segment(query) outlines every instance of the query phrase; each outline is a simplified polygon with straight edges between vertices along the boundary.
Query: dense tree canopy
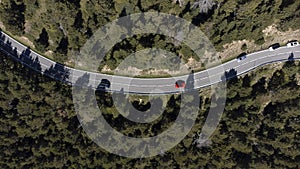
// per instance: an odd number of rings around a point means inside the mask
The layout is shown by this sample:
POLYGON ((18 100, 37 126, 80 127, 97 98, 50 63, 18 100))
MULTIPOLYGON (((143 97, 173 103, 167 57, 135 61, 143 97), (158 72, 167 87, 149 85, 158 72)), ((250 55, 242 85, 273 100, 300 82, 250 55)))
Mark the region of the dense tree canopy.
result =
MULTIPOLYGON (((129 0, 131 1, 119 0, 112 1, 106 0, 83 0, 69 1, 65 0, 47 1, 34 0, 36 1, 1 0, 0 19, 7 31, 13 33, 11 34, 28 37, 33 43, 38 38, 44 28, 48 34, 49 40, 49 46, 38 43, 36 47, 39 51, 41 46, 47 46, 46 49, 54 52, 53 57, 56 61, 65 62, 72 58, 74 51, 79 51, 88 38, 102 26, 120 17, 135 13, 155 11, 177 15, 189 21, 198 26, 209 38, 217 50, 222 50, 224 44, 230 43, 234 40, 241 40, 246 39, 250 41, 254 40, 256 44, 260 45, 265 42, 262 31, 268 26, 275 23, 280 30, 295 29, 299 29, 299 1, 282 0, 278 1, 268 0, 254 0, 248 1, 242 0, 194 0, 178 1, 180 4, 172 3, 173 0, 166 1, 138 0, 129 0), (61 46, 61 40, 68 39, 69 45, 65 45, 61 46)), ((116 56, 107 55, 109 61, 112 57, 119 58, 116 56)), ((186 60, 190 55, 182 55, 186 60)), ((115 64, 110 63, 112 68, 115 64)), ((248 48, 245 45, 244 50, 248 48)), ((135 37, 140 39, 140 36, 135 37)), ((135 48, 138 46, 131 46, 135 48)))
MULTIPOLYGON (((242 77, 235 77, 227 82, 227 100, 225 110, 217 129, 209 140, 203 143, 197 142, 212 99, 208 94, 209 88, 199 90, 200 110, 196 123, 188 135, 174 148, 158 156, 142 159, 130 159, 114 155, 104 150, 91 141, 82 128, 74 110, 71 87, 37 73, 14 61, 9 57, 0 52, 0 168, 282 168, 295 169, 299 168, 300 154, 300 117, 299 62, 289 61, 276 68, 267 66, 255 70, 242 77)), ((207 35, 218 51, 222 49, 224 44, 243 39, 253 40, 260 45, 266 42, 261 31, 274 22, 280 30, 293 29, 299 29, 299 7, 300 1, 294 0, 201 0, 169 1, 161 0, 157 1, 149 0, 57 0, 53 1, 33 0, 0 0, 0 25, 14 35, 27 37, 34 44, 36 49, 41 52, 52 51, 54 60, 63 63, 70 60, 85 42, 102 26, 117 18, 135 13, 153 11, 163 12, 179 16, 195 24, 207 35)), ((140 137, 157 135, 167 129, 174 121, 179 110, 180 95, 168 95, 167 100, 167 105, 162 117, 150 124, 137 124, 124 118, 116 109, 111 93, 105 92, 96 92, 99 109, 104 111, 105 118, 115 129, 129 136, 136 136, 140 137)), ((106 65, 113 69, 130 53, 147 48, 155 47, 162 48, 183 56, 184 62, 194 53, 186 46, 175 46, 171 38, 160 35, 147 34, 126 38, 112 48, 104 59, 106 65)), ((148 101, 141 102, 133 95, 129 100, 120 106, 129 112, 134 108, 144 111, 150 108, 148 101)), ((224 75, 228 77, 235 74, 234 70, 224 75)), ((156 99, 157 104, 163 104, 164 100, 156 99)), ((247 50, 247 45, 242 45, 243 50, 247 50)), ((40 68, 38 61, 32 61, 40 68)), ((54 68, 46 70, 51 73, 54 68)))
MULTIPOLYGON (((227 103, 220 123, 213 135, 204 147, 199 147, 195 143, 209 109, 210 99, 205 93, 206 89, 200 90, 201 108, 196 123, 188 135, 175 147, 162 155, 143 159, 132 159, 116 156, 100 148, 87 137, 80 124, 74 111, 71 87, 43 76, 1 54, 0 59, 0 133, 1 147, 0 164, 1 168, 82 168, 196 168, 297 168, 300 159, 299 142, 300 95, 299 84, 299 62, 287 62, 280 68, 271 72, 272 76, 262 74, 269 66, 257 69, 252 73, 228 83, 227 103)), ((111 94, 103 92, 97 93, 99 106, 104 112, 105 118, 115 129, 129 136, 135 135, 139 137, 156 135, 168 128, 174 120, 179 109, 178 104, 180 97, 175 95, 168 97, 167 108, 161 118, 153 124, 143 125, 126 120, 115 110, 111 94)), ((127 107, 130 102, 138 109, 145 110, 149 108, 148 103, 137 103, 135 97, 131 97, 128 103, 124 103, 124 109, 130 111, 127 107)), ((162 104, 162 100, 157 99, 156 102, 162 104)))

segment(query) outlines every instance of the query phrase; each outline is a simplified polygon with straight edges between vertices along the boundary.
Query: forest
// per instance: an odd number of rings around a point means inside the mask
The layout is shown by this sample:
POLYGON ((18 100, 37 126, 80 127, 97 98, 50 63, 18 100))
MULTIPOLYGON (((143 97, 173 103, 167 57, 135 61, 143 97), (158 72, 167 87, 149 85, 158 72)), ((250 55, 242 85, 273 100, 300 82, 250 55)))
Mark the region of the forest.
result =
MULTIPOLYGON (((40 74, 13 60, 1 52, 0 59, 0 147, 0 168, 147 168, 291 168, 299 168, 300 152, 300 128, 299 124, 300 118, 300 105, 299 74, 300 62, 292 60, 284 63, 266 65, 238 78, 233 78, 227 82, 227 99, 224 112, 217 129, 208 141, 203 144, 207 146, 199 146, 196 141, 209 109, 211 98, 207 93, 210 89, 204 88, 198 91, 201 103, 196 122, 189 134, 176 146, 163 154, 148 158, 131 159, 112 154, 97 146, 86 134, 77 118, 72 101, 72 92, 71 87, 40 74)), ((178 110, 176 106, 180 99, 180 95, 171 95, 167 97, 167 105, 162 118, 152 124, 143 125, 124 120, 121 115, 115 112, 111 93, 103 92, 96 92, 99 107, 104 111, 104 115, 108 122, 118 131, 128 135, 147 136, 155 135, 163 131, 170 126, 176 117, 178 110)), ((129 101, 138 109, 147 107, 147 103, 141 105, 134 100, 134 95, 129 101)))
MULTIPOLYGON (((1 0, 0 5, 0 14, 1 28, 8 33, 14 36, 22 37, 26 37, 32 44, 27 41, 22 41, 39 52, 61 63, 66 63, 72 65, 73 58, 88 39, 99 29, 106 24, 120 17, 135 13, 156 11, 175 15, 187 20, 200 28, 210 40, 218 51, 222 50, 224 44, 230 43, 234 40, 254 40, 255 44, 260 45, 266 43, 262 32, 268 25, 275 24, 280 31, 285 31, 290 28, 295 30, 299 28, 299 15, 300 1, 294 0, 184 0, 160 0, 156 1, 146 0, 117 0, 113 1, 107 0, 76 0, 72 1, 64 0, 55 0, 51 1, 39 0, 1 0)), ((153 35, 142 35, 134 38, 136 40, 128 40, 116 45, 114 49, 106 56, 107 65, 112 69, 116 67, 124 57, 129 55, 132 51, 142 45, 140 49, 157 46, 164 49, 174 51, 174 47, 165 42, 161 43, 162 37, 154 38, 153 35), (153 41, 152 46, 143 45, 144 37, 153 41)), ((182 56, 186 59, 190 57, 190 51, 182 56)), ((243 50, 247 51, 247 46, 243 46, 243 50)), ((184 51, 184 48, 178 50, 184 51)))
MULTIPOLYGON (((201 129, 209 111, 210 102, 214 99, 209 94, 210 88, 199 89, 196 94, 201 103, 196 122, 187 136, 177 145, 169 151, 154 157, 134 159, 118 156, 108 152, 93 142, 84 131, 75 111, 72 95, 72 87, 36 72, 21 64, 0 51, 0 168, 137 168, 193 168, 273 168, 298 169, 300 158, 300 69, 300 62, 292 60, 282 63, 276 63, 260 67, 242 76, 233 78, 227 81, 227 95, 225 109, 217 129, 207 142, 201 143, 197 142, 201 129)), ((102 26, 120 17, 135 13, 152 11, 168 13, 184 18, 200 28, 213 44, 217 51, 222 50, 224 44, 243 39, 252 40, 258 45, 263 45, 266 41, 261 30, 274 23, 281 32, 288 29, 299 30, 300 1, 294 0, 161 0, 154 1, 148 0, 51 0, 0 0, 0 28, 34 50, 58 62, 73 66, 73 57, 77 55, 84 43, 102 26)), ((168 95, 165 100, 155 99, 158 104, 166 104, 166 108, 160 118, 153 122, 145 125, 124 119, 115 106, 112 93, 96 91, 98 106, 112 127, 125 135, 141 137, 157 135, 172 125, 178 114, 178 105, 181 101, 181 95, 168 95)), ((128 38, 117 44, 106 55, 105 64, 113 70, 128 55, 137 49, 157 47, 182 55, 184 62, 194 54, 186 47, 172 45, 172 39, 164 36, 149 34, 128 38)), ((142 104, 137 101, 137 96, 131 95, 126 104, 120 105, 130 112, 129 103, 139 110, 143 110, 149 107, 147 100, 142 104)), ((247 52, 247 46, 243 46, 243 50, 247 52)), ((47 71, 51 74, 51 69, 47 71)))

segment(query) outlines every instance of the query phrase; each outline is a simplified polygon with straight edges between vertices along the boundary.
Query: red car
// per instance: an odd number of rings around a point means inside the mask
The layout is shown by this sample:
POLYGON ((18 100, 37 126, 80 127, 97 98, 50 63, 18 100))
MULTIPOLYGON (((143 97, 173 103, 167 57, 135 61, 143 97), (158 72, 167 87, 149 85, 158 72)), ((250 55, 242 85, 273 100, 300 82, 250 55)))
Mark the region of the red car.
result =
POLYGON ((184 88, 185 86, 185 81, 181 80, 179 80, 175 82, 175 88, 184 88))

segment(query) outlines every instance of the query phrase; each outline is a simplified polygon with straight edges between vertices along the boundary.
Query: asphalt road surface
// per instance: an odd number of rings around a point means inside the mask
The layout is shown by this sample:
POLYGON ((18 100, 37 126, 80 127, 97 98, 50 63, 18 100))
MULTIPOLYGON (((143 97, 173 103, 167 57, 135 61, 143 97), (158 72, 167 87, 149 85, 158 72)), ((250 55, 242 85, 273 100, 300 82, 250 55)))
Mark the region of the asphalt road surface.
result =
POLYGON ((15 59, 23 64, 28 66, 33 69, 53 78, 72 85, 82 85, 84 84, 95 89, 99 86, 104 79, 108 80, 110 84, 109 88, 105 88, 105 90, 112 91, 121 91, 125 93, 150 94, 156 94, 177 93, 187 89, 175 88, 175 82, 180 79, 186 81, 187 84, 192 82, 192 85, 187 85, 194 89, 196 89, 218 83, 234 76, 237 76, 247 72, 259 66, 275 62, 278 62, 290 60, 300 60, 300 45, 293 47, 289 47, 285 46, 278 48, 273 51, 268 50, 264 50, 246 55, 248 56, 239 62, 235 59, 232 60, 221 65, 188 75, 168 78, 138 78, 126 77, 96 73, 75 69, 66 66, 55 62, 31 50, 26 46, 13 39, 8 35, 0 31, 0 49, 8 54, 15 59), (87 83, 79 83, 79 79, 80 79, 87 83), (225 71, 229 72, 225 77, 225 71), (291 58, 291 51, 293 55, 291 58))

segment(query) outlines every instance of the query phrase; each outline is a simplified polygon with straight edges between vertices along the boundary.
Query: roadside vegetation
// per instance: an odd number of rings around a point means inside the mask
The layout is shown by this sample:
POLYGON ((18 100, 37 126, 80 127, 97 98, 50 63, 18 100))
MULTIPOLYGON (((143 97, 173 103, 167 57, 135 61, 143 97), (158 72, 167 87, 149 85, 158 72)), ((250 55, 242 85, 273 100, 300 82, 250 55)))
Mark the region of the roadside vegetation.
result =
MULTIPOLYGON (((300 154, 300 61, 294 61, 266 65, 244 75, 227 81, 227 95, 225 109, 217 129, 208 141, 203 143, 198 142, 201 130, 207 116, 212 98, 209 88, 203 88, 197 93, 201 101, 199 114, 195 124, 191 131, 179 144, 169 151, 159 156, 143 159, 130 159, 114 155, 97 146, 86 134, 77 118, 73 104, 71 87, 35 72, 0 52, 0 168, 192 168, 281 168, 294 169, 299 168, 300 154)), ((265 48, 276 37, 266 36, 266 31, 275 29, 282 32, 300 30, 300 1, 292 0, 162 0, 155 1, 147 0, 75 0, 71 1, 63 0, 58 1, 36 0, 0 0, 0 28, 32 48, 58 62, 73 66, 74 59, 85 42, 102 26, 119 17, 141 12, 156 11, 177 15, 197 25, 209 38, 218 52, 222 52, 230 43, 240 43, 239 49, 228 54, 235 58, 240 50, 245 52, 265 48)), ((111 93, 96 91, 98 105, 106 119, 115 129, 129 136, 147 137, 156 135, 164 131, 172 125, 177 116, 181 99, 181 95, 169 95, 163 99, 155 98, 156 103, 166 106, 161 117, 148 124, 134 123, 124 118, 117 110, 111 93)), ((105 63, 99 66, 99 71, 111 73, 125 58, 137 49, 140 50, 154 47, 161 48, 181 56, 182 60, 186 62, 197 59, 188 47, 172 45, 172 38, 149 34, 128 38, 117 44, 106 54, 105 63)), ((149 110, 149 98, 131 95, 126 103, 117 105, 130 112, 132 107, 144 111, 149 110)), ((295 39, 300 40, 299 36, 287 36, 288 40, 295 39)), ((172 62, 164 62, 163 67, 167 67, 172 62)), ((150 77, 146 72, 138 77, 150 77)), ((143 64, 150 61, 146 60, 138 60, 143 64)), ((168 76, 163 73, 159 75, 168 76)))
MULTIPOLYGON (((277 1, 269 0, 253 0, 249 1, 243 0, 238 1, 234 0, 198 0, 184 1, 162 0, 158 1, 144 0, 129 0, 131 1, 117 0, 113 1, 103 0, 50 1, 40 0, 29 1, 27 0, 1 0, 0 5, 0 24, 2 29, 9 32, 14 35, 20 40, 48 56, 61 63, 65 63, 69 65, 74 64, 74 58, 87 39, 91 37, 96 30, 107 23, 122 16, 140 12, 155 11, 162 12, 179 16, 189 21, 198 26, 209 38, 218 51, 222 51, 225 45, 240 40, 252 41, 256 46, 256 50, 262 48, 271 39, 265 39, 263 31, 270 25, 275 25, 281 31, 286 31, 290 29, 299 30, 299 11, 300 1, 292 0, 281 0, 277 1)), ((106 60, 107 68, 113 69, 127 56, 135 49, 143 49, 151 46, 142 46, 142 48, 131 39, 126 41, 132 46, 124 45, 116 45, 112 52, 106 56, 106 60)), ((169 44, 159 42, 164 38, 159 36, 152 41, 158 44, 160 48, 174 51, 173 47, 169 44)), ((193 55, 189 52, 181 54, 183 58, 186 62, 193 55)), ((141 42, 145 35, 135 36, 135 41, 141 42)), ((248 51, 248 45, 242 44, 242 51, 248 51)), ((151 39, 151 35, 147 35, 145 39, 151 39)), ((294 38, 299 40, 299 36, 294 38)), ((186 50, 183 46, 182 50, 186 50)))
MULTIPOLYGON (((293 61, 269 65, 259 68, 239 78, 234 78, 227 82, 227 100, 224 113, 216 131, 211 138, 200 147, 196 142, 208 112, 211 98, 209 94, 210 88, 200 89, 199 96, 201 101, 199 114, 196 123, 188 135, 175 147, 162 155, 144 159, 132 159, 120 157, 109 153, 99 147, 87 137, 78 120, 73 107, 71 87, 44 76, 31 70, 1 53, 0 60, 0 136, 1 143, 0 168, 66 168, 70 167, 79 168, 204 168, 297 168, 300 157, 299 145, 300 131, 299 121, 300 117, 300 92, 299 88, 300 82, 299 74, 300 62, 293 61)), ((174 121, 178 112, 177 108, 180 101, 180 95, 171 95, 162 100, 155 98, 158 103, 165 104, 166 108, 161 117, 147 125, 135 124, 131 121, 126 120, 116 111, 110 93, 102 92, 96 92, 98 99, 98 104, 108 122, 118 131, 128 135, 136 135, 142 137, 155 135, 167 129, 174 121)), ((132 104, 136 109, 145 110, 149 108, 149 97, 131 96, 128 100, 128 104, 132 104)))

